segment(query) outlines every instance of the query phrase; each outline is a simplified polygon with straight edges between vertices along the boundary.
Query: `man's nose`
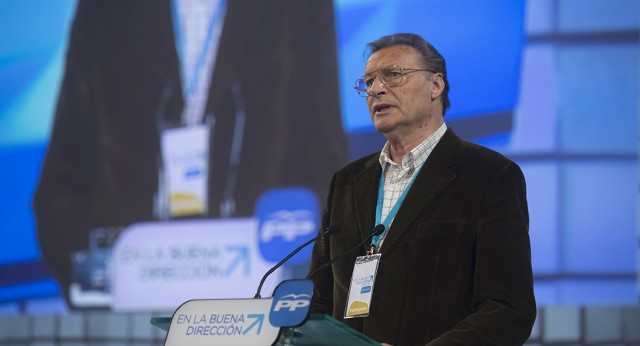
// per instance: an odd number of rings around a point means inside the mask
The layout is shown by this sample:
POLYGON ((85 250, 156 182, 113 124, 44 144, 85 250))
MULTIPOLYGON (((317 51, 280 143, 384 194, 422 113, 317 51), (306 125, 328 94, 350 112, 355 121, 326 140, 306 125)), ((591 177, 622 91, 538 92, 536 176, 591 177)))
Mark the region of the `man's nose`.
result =
POLYGON ((385 94, 387 91, 387 87, 383 82, 380 76, 376 76, 368 91, 369 95, 370 96, 374 97, 378 97, 381 95, 385 94))

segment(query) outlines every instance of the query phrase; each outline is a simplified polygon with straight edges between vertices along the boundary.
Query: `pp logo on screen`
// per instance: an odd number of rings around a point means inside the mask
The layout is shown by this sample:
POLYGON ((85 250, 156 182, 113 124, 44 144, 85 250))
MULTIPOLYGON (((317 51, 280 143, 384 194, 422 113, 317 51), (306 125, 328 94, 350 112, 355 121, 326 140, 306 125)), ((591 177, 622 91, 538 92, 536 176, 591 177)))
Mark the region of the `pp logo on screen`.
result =
POLYGON ((309 280, 287 280, 278 285, 275 290, 273 296, 273 300, 269 316, 269 320, 272 325, 278 327, 293 327, 302 324, 307 318, 309 313, 313 291, 313 283, 309 280))
MULTIPOLYGON (((310 190, 305 188, 289 188, 287 189, 277 189, 269 190, 260 197, 256 206, 256 216, 258 220, 258 236, 260 253, 265 260, 272 262, 277 262, 298 247, 315 236, 318 230, 319 208, 316 195, 310 190)), ((310 256, 312 248, 310 245, 288 261, 288 264, 297 264, 306 263, 310 256)))

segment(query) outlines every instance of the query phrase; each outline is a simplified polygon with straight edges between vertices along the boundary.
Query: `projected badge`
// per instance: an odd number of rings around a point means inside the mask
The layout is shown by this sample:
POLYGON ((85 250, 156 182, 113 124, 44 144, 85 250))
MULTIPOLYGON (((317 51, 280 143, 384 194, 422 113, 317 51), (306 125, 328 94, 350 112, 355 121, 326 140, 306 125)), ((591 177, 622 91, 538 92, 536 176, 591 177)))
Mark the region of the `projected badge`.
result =
POLYGON ((207 192, 210 127, 206 125, 197 125, 193 126, 163 130, 161 143, 165 185, 165 199, 168 203, 169 217, 175 217, 206 214, 208 210, 208 197, 207 192))

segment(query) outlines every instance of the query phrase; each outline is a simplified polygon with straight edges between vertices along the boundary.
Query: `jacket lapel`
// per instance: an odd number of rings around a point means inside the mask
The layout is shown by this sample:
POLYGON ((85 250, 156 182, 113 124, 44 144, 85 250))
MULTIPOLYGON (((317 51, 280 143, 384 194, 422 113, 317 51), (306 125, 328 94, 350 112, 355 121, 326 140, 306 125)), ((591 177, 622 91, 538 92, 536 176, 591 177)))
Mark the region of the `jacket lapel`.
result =
POLYGON ((457 162, 461 141, 459 137, 449 128, 428 158, 415 180, 398 212, 382 245, 381 252, 388 251, 398 240, 408 228, 418 215, 422 211, 426 208, 435 197, 444 190, 449 183, 455 179, 456 175, 449 167, 457 162))
MULTIPOLYGON (((375 213, 377 198, 378 187, 382 170, 379 164, 378 159, 379 155, 373 155, 370 161, 365 164, 365 170, 359 174, 355 176, 354 180, 355 188, 354 194, 356 210, 356 216, 359 229, 362 240, 371 235, 374 227, 375 219, 375 213)), ((370 244, 364 244, 365 251, 369 249, 370 244)))

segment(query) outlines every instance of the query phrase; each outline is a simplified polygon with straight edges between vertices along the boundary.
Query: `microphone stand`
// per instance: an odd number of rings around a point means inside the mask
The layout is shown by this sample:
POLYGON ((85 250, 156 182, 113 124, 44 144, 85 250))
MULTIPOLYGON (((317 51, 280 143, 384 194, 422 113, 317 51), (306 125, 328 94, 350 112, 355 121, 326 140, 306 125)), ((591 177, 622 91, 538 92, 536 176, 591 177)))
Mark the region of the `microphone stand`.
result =
POLYGON ((324 232, 301 245, 297 248, 291 253, 266 272, 262 278, 255 295, 254 298, 261 298, 260 292, 263 285, 267 277, 283 264, 300 251, 305 247, 315 241, 322 237, 336 233, 339 231, 340 227, 339 225, 331 225, 326 228, 324 232))

